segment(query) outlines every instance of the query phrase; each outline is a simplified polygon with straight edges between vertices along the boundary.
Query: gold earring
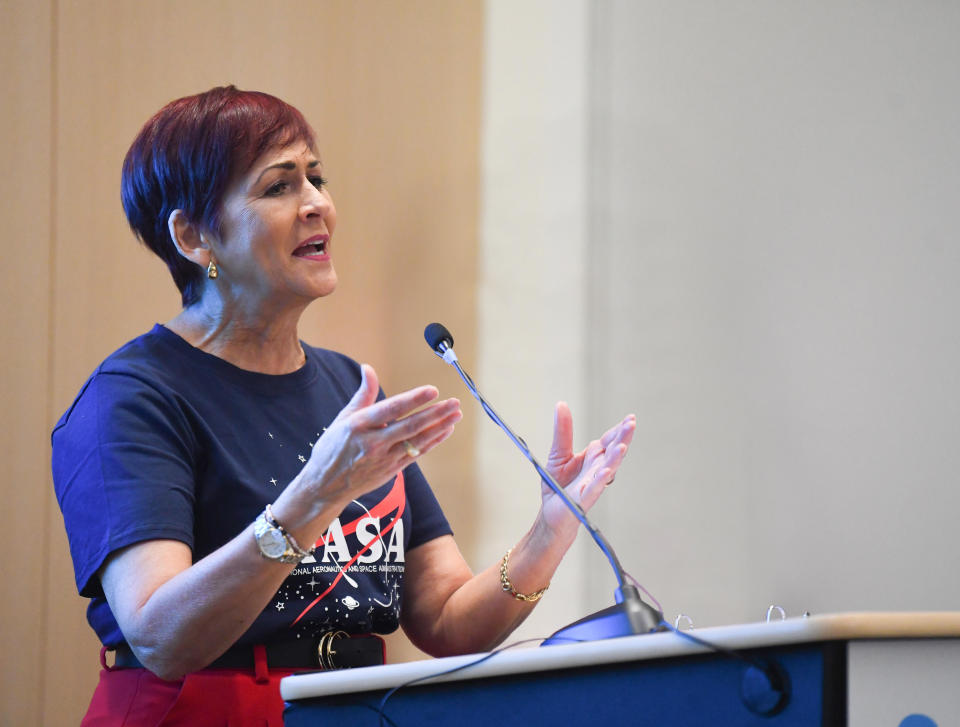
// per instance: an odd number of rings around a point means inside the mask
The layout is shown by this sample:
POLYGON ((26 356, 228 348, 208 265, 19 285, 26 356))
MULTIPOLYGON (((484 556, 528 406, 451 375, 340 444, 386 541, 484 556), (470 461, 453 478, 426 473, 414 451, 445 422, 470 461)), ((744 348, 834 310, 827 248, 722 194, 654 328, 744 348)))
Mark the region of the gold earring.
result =
POLYGON ((210 279, 216 279, 219 275, 219 271, 217 266, 215 262, 211 259, 207 268, 207 277, 210 279))

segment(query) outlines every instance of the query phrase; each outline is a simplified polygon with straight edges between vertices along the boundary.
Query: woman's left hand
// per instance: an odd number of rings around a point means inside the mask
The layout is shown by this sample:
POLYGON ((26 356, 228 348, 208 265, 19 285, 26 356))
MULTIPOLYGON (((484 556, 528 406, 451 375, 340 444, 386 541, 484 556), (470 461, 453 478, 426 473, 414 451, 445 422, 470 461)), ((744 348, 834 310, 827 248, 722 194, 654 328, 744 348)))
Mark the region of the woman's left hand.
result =
MULTIPOLYGON (((529 594, 548 586, 565 553, 576 537, 579 522, 562 501, 548 486, 543 485, 541 508, 533 526, 509 552, 509 564, 502 560, 474 576, 450 536, 437 538, 408 551, 402 620, 405 632, 417 646, 436 657, 491 650, 518 626, 534 606, 534 601, 517 598, 502 591, 505 576, 516 593, 529 594)), ((614 478, 628 448, 636 428, 636 418, 630 414, 580 452, 574 454, 572 418, 568 406, 561 402, 556 407, 553 443, 545 469, 577 504, 587 511, 614 478)))
MULTIPOLYGON (((607 486, 612 483, 628 449, 636 427, 636 417, 630 414, 608 430, 599 439, 591 441, 580 453, 573 453, 573 428, 571 411, 565 402, 560 402, 556 405, 553 441, 545 469, 565 491, 568 497, 587 511, 594 505, 607 486)), ((573 542, 579 522, 547 484, 543 482, 541 517, 544 524, 556 535, 573 542)))

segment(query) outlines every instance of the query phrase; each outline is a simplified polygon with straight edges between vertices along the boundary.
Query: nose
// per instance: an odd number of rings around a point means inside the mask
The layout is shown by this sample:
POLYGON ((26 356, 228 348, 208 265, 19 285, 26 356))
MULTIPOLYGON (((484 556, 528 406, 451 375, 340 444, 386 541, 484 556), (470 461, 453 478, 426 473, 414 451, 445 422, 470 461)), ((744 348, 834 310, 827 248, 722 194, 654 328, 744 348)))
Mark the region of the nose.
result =
POLYGON ((324 193, 321 189, 317 187, 309 180, 305 180, 304 185, 304 193, 301 201, 300 214, 302 220, 307 221, 315 217, 326 218, 332 208, 332 204, 329 195, 324 193))

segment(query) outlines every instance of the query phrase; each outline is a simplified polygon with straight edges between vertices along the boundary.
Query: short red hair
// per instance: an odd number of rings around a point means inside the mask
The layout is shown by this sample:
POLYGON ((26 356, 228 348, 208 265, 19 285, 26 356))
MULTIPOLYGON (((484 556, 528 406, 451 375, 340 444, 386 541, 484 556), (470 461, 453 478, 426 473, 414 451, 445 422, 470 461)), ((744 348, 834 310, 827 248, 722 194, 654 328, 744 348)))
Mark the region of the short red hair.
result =
POLYGON ((316 152, 315 134, 301 113, 294 107, 267 93, 240 90, 230 85, 173 101, 166 105, 143 126, 127 153, 122 168, 121 191, 122 203, 130 225, 136 236, 166 263, 179 290, 185 308, 200 299, 204 270, 180 255, 169 234, 168 217, 175 209, 182 209, 188 219, 218 233, 223 196, 231 180, 247 171, 257 158, 269 149, 302 141, 316 152))

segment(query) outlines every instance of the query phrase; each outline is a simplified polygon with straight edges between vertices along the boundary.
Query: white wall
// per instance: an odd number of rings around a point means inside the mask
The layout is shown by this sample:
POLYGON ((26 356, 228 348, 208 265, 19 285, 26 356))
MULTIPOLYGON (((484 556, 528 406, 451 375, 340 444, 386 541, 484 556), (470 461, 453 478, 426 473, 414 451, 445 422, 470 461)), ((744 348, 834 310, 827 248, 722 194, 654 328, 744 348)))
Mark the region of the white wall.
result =
MULTIPOLYGON (((500 415, 528 444, 537 457, 544 460, 551 441, 554 403, 563 398, 583 423, 585 407, 586 268, 584 262, 587 226, 587 160, 588 38, 583 29, 589 20, 587 2, 487 2, 485 45, 481 223, 478 292, 478 362, 461 362, 500 415)), ((539 505, 540 479, 507 437, 481 413, 480 406, 465 394, 464 411, 483 420, 477 424, 478 546, 472 564, 479 569, 499 559, 531 525, 539 505)), ((584 610, 581 552, 575 547, 554 579, 546 608, 539 608, 514 637, 547 636, 561 624, 578 618, 584 610)))
MULTIPOLYGON (((957 473, 960 469, 960 334, 960 251, 956 202, 960 188, 960 5, 942 2, 699 2, 489 3, 481 314, 482 383, 515 409, 520 431, 549 442, 549 400, 573 391, 591 432, 630 409, 641 422, 626 469, 594 513, 627 567, 662 601, 667 617, 686 612, 700 625, 756 620, 775 602, 791 613, 868 609, 960 609, 957 473), (558 213, 582 223, 580 235, 554 235, 558 213), (522 339, 522 320, 537 321, 535 333, 522 339), (563 117, 576 134, 556 133, 563 117), (567 354, 551 361, 544 353, 560 348, 567 354)), ((601 554, 583 550, 569 575, 582 589, 581 612, 609 604, 613 582, 601 554)), ((548 598, 537 616, 554 627, 570 619, 573 584, 563 599, 548 598)), ((493 431, 486 429, 477 459, 494 473, 493 431)), ((502 511, 507 492, 495 492, 489 501, 502 511)))

